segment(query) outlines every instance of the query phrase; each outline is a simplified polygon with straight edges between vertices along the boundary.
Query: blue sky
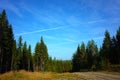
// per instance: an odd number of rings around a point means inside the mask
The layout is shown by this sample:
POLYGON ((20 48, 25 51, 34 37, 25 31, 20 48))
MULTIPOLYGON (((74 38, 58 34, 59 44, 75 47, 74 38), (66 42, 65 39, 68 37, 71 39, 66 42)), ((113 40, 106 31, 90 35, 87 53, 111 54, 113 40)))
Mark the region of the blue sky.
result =
POLYGON ((43 36, 45 42, 48 48, 49 55, 58 59, 62 59, 66 60, 67 59, 71 59, 73 54, 76 50, 76 48, 81 42, 85 42, 85 45, 88 41, 89 40, 94 39, 99 48, 101 45, 104 37, 104 33, 106 29, 110 32, 111 36, 116 34, 116 31, 120 25, 120 0, 0 0, 0 12, 4 9, 6 10, 8 19, 9 19, 9 23, 12 24, 14 33, 15 35, 15 39, 19 40, 18 39, 19 36, 22 35, 24 41, 27 41, 27 43, 32 45, 32 50, 34 53, 34 49, 36 42, 40 41, 40 37, 43 36))

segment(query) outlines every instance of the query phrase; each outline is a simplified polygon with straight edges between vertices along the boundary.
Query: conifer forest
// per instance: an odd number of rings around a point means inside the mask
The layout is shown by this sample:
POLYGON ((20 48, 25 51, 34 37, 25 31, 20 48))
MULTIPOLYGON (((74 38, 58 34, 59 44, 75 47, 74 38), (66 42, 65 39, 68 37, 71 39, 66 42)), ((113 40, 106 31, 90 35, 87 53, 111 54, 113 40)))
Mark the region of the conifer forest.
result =
POLYGON ((77 47, 76 45, 76 50, 71 57, 71 60, 59 60, 50 56, 49 55, 47 45, 44 41, 44 36, 41 36, 39 41, 35 43, 37 44, 36 45, 34 49, 34 54, 31 50, 31 45, 26 43, 28 42, 27 41, 23 42, 24 39, 20 35, 18 40, 15 40, 13 30, 12 24, 10 24, 8 18, 7 19, 7 14, 5 10, 4 9, 1 13, 0 11, 0 74, 5 73, 11 71, 16 71, 23 70, 31 72, 37 71, 38 72, 57 72, 61 73, 66 72, 73 72, 92 71, 106 70, 115 71, 120 71, 120 26, 117 30, 115 35, 113 36, 112 37, 108 30, 107 29, 104 33, 104 39, 102 43, 102 45, 99 49, 96 43, 93 39, 88 41, 87 46, 83 41, 80 45, 79 42, 77 47))

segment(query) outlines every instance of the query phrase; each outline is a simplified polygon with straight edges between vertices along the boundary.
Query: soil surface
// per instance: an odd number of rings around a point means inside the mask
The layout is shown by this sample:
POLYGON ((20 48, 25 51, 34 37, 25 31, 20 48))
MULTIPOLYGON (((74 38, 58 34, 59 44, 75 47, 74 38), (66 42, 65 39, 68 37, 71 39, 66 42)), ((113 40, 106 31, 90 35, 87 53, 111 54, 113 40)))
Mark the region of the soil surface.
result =
POLYGON ((86 79, 91 80, 120 80, 120 75, 119 74, 115 75, 117 74, 110 74, 99 72, 82 72, 78 73, 75 74, 78 74, 80 76, 84 76, 86 79))

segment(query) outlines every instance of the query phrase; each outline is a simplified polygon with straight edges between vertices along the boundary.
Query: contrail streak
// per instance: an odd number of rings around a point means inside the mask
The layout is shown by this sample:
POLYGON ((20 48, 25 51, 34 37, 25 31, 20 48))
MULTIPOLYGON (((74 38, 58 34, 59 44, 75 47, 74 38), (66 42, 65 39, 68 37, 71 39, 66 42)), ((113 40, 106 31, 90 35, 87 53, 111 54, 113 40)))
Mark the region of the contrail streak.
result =
POLYGON ((14 35, 17 36, 23 35, 36 33, 41 32, 50 31, 60 29, 63 27, 57 27, 55 28, 43 29, 34 31, 21 33, 14 35))

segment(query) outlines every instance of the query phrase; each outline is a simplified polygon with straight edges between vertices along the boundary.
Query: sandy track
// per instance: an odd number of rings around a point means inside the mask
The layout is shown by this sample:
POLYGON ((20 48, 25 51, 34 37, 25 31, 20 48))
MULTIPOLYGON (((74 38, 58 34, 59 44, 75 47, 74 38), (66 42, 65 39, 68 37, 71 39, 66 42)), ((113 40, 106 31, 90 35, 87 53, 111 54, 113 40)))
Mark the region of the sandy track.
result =
POLYGON ((109 74, 98 72, 81 72, 79 73, 75 73, 78 74, 80 76, 84 76, 86 79, 91 80, 120 80, 120 75, 109 74))

